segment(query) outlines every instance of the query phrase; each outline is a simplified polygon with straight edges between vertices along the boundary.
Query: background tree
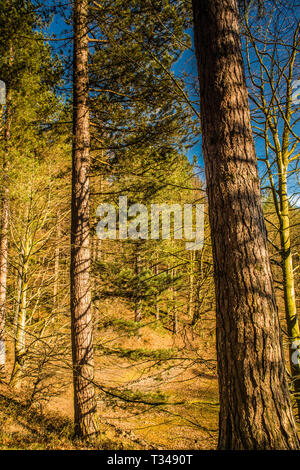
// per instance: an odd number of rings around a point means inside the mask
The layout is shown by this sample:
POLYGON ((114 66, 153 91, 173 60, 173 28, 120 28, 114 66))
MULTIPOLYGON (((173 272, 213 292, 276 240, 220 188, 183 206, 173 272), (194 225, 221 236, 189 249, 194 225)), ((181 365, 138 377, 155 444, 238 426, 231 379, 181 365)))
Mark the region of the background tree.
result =
POLYGON ((0 360, 1 374, 5 374, 5 334, 6 300, 8 264, 8 231, 9 209, 9 169, 10 157, 9 153, 10 141, 10 130, 13 117, 12 108, 12 90, 17 84, 17 77, 16 73, 17 67, 14 62, 15 48, 15 42, 18 41, 18 35, 22 32, 23 34, 27 32, 33 21, 30 12, 24 24, 21 23, 21 16, 25 9, 22 1, 15 5, 10 0, 4 2, 0 18, 1 29, 3 33, 0 46, 1 50, 1 74, 6 86, 6 102, 5 111, 1 117, 4 124, 4 148, 2 154, 2 163, 1 184, 2 188, 1 201, 1 225, 0 248, 0 342, 1 358, 0 360))
POLYGON ((299 154, 299 138, 297 134, 297 128, 299 107, 297 100, 293 100, 293 88, 299 69, 299 21, 294 15, 295 2, 288 3, 284 6, 274 6, 272 2, 265 2, 265 9, 269 13, 258 21, 256 8, 250 1, 244 17, 244 29, 246 45, 247 68, 251 105, 251 112, 255 137, 258 149, 262 147, 265 151, 260 151, 259 159, 264 165, 263 189, 270 191, 274 203, 273 207, 277 220, 272 222, 278 226, 279 244, 277 250, 282 271, 282 281, 289 348, 290 365, 294 390, 297 398, 298 414, 300 413, 300 359, 296 353, 300 337, 299 323, 297 315, 293 260, 294 250, 291 238, 291 223, 292 201, 290 197, 296 184, 296 174, 298 170, 299 154))

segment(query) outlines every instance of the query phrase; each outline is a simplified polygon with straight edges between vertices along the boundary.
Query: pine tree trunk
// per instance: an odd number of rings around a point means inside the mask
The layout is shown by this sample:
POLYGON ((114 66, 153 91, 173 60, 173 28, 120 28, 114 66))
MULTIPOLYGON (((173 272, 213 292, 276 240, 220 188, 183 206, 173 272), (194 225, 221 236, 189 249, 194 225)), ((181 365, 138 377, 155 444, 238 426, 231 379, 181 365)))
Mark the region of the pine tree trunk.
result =
POLYGON ((93 325, 91 311, 90 272, 89 217, 89 149, 90 143, 89 120, 88 89, 88 0, 74 0, 74 48, 73 71, 73 146, 72 183, 71 232, 71 266, 70 270, 71 280, 72 355, 73 359, 74 407, 75 431, 76 435, 84 438, 91 437, 97 432, 95 417, 96 407, 95 394, 93 382, 94 376, 93 341, 93 325))
POLYGON ((299 445, 294 418, 292 412, 281 342, 277 310, 274 294, 268 253, 266 232, 261 204, 259 179, 254 144, 251 127, 248 97, 245 81, 239 32, 237 0, 193 0, 195 42, 200 88, 202 134, 213 251, 216 298, 218 367, 220 400, 219 449, 298 449, 299 445))

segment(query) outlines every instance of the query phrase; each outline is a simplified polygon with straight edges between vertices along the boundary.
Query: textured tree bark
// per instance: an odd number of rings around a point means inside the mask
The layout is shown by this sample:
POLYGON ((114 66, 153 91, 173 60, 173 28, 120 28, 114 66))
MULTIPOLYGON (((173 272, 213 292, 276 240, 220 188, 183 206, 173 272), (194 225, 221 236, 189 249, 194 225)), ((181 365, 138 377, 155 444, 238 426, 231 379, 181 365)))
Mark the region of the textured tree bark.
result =
POLYGON ((214 273, 216 296, 218 371, 220 396, 219 449, 298 449, 299 445, 290 399, 285 370, 277 312, 267 247, 267 239, 260 197, 260 188, 255 151, 251 127, 249 107, 240 43, 237 5, 235 0, 193 0, 195 44, 199 76, 203 149, 205 164, 214 264, 214 273))
POLYGON ((0 245, 0 378, 5 375, 6 352, 5 341, 6 306, 7 283, 8 265, 8 235, 9 213, 9 181, 8 177, 9 163, 9 147, 11 123, 10 89, 7 90, 6 105, 5 140, 5 149, 2 170, 2 187, 1 210, 1 222, 0 245))
POLYGON ((97 430, 95 415, 96 409, 95 393, 93 384, 94 374, 93 343, 93 326, 91 310, 90 275, 89 213, 89 151, 90 141, 89 120, 88 85, 88 0, 74 0, 74 47, 73 70, 73 141, 72 188, 71 227, 71 265, 70 269, 71 283, 72 354, 73 358, 74 404, 75 435, 85 438, 91 438, 96 434, 97 430))

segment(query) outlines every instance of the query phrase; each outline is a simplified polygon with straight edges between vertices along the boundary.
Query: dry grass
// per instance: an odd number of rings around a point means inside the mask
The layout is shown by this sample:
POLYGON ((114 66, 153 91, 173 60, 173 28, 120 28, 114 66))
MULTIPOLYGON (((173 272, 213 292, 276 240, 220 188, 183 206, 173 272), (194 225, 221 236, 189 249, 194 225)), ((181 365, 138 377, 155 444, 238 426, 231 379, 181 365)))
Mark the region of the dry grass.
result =
MULTIPOLYGON (((117 307, 113 317, 102 316, 108 325, 98 324, 96 336, 96 371, 95 378, 97 385, 98 416, 101 432, 98 440, 90 447, 84 443, 73 439, 72 433, 73 405, 71 367, 64 370, 65 387, 59 395, 51 397, 44 403, 33 403, 29 408, 26 404, 26 383, 30 385, 30 377, 24 380, 22 391, 19 395, 7 385, 0 385, 0 419, 2 431, 0 435, 0 449, 83 449, 87 448, 110 449, 212 449, 216 447, 218 410, 218 394, 215 365, 214 338, 212 332, 214 328, 213 320, 204 321, 200 336, 183 324, 180 334, 174 335, 157 324, 143 325, 137 330, 131 331, 113 322, 120 317, 117 307)), ((122 310, 122 318, 128 319, 130 328, 132 313, 122 310)), ((12 367, 12 354, 10 345, 8 369, 12 367)))

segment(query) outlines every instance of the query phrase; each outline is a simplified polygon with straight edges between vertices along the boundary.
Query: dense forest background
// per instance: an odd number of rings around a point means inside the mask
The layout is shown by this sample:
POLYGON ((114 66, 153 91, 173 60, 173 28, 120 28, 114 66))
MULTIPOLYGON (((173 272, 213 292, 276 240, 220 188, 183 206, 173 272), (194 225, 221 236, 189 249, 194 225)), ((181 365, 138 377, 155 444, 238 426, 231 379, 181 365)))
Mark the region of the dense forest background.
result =
MULTIPOLYGON (((224 219, 219 227, 213 220, 212 200, 219 198, 222 188, 203 159, 200 143, 204 140, 204 152, 209 146, 204 87, 199 91, 198 76, 205 61, 199 51, 197 68, 193 32, 198 16, 210 14, 201 1, 160 0, 48 1, 0 0, 0 78, 6 85, 6 99, 0 107, 1 205, 0 218, 0 340, 1 372, 0 395, 0 449, 214 449, 218 444, 220 402, 223 391, 219 370, 224 369, 216 350, 216 318, 235 290, 238 294, 239 284, 234 252, 224 243, 223 250, 233 259, 230 288, 219 283, 218 244, 211 237, 226 231, 226 219, 232 224, 225 201, 221 209, 224 219), (97 235, 97 206, 106 203, 118 206, 119 196, 127 196, 128 204, 204 204, 204 246, 198 250, 186 250, 185 239, 146 239, 100 240, 97 235), (225 303, 220 304, 221 289, 225 303)), ((299 97, 299 6, 296 1, 268 1, 239 3, 238 21, 260 181, 260 193, 267 230, 268 250, 278 310, 280 335, 286 361, 283 367, 287 380, 295 426, 299 426, 300 408, 299 324, 298 320, 300 288, 299 97)), ((269 389, 253 372, 254 389, 269 389)), ((236 177, 232 170, 222 176, 224 182, 234 183, 236 177)), ((254 325, 256 305, 261 305, 253 294, 251 316, 254 325)), ((247 225, 250 235, 261 224, 255 219, 247 225)), ((222 9, 236 1, 227 0, 210 7, 222 9)), ((244 328, 244 344, 248 355, 248 324, 244 328)), ((229 93, 233 101, 239 84, 238 79, 229 93)), ((218 118, 217 108, 211 105, 212 120, 218 118)), ((264 278, 264 267, 257 263, 255 269, 264 278)), ((237 233, 243 232, 235 215, 237 233)), ((228 337, 234 331, 228 323, 228 337)), ((239 316, 232 317, 239 326, 239 316)))

